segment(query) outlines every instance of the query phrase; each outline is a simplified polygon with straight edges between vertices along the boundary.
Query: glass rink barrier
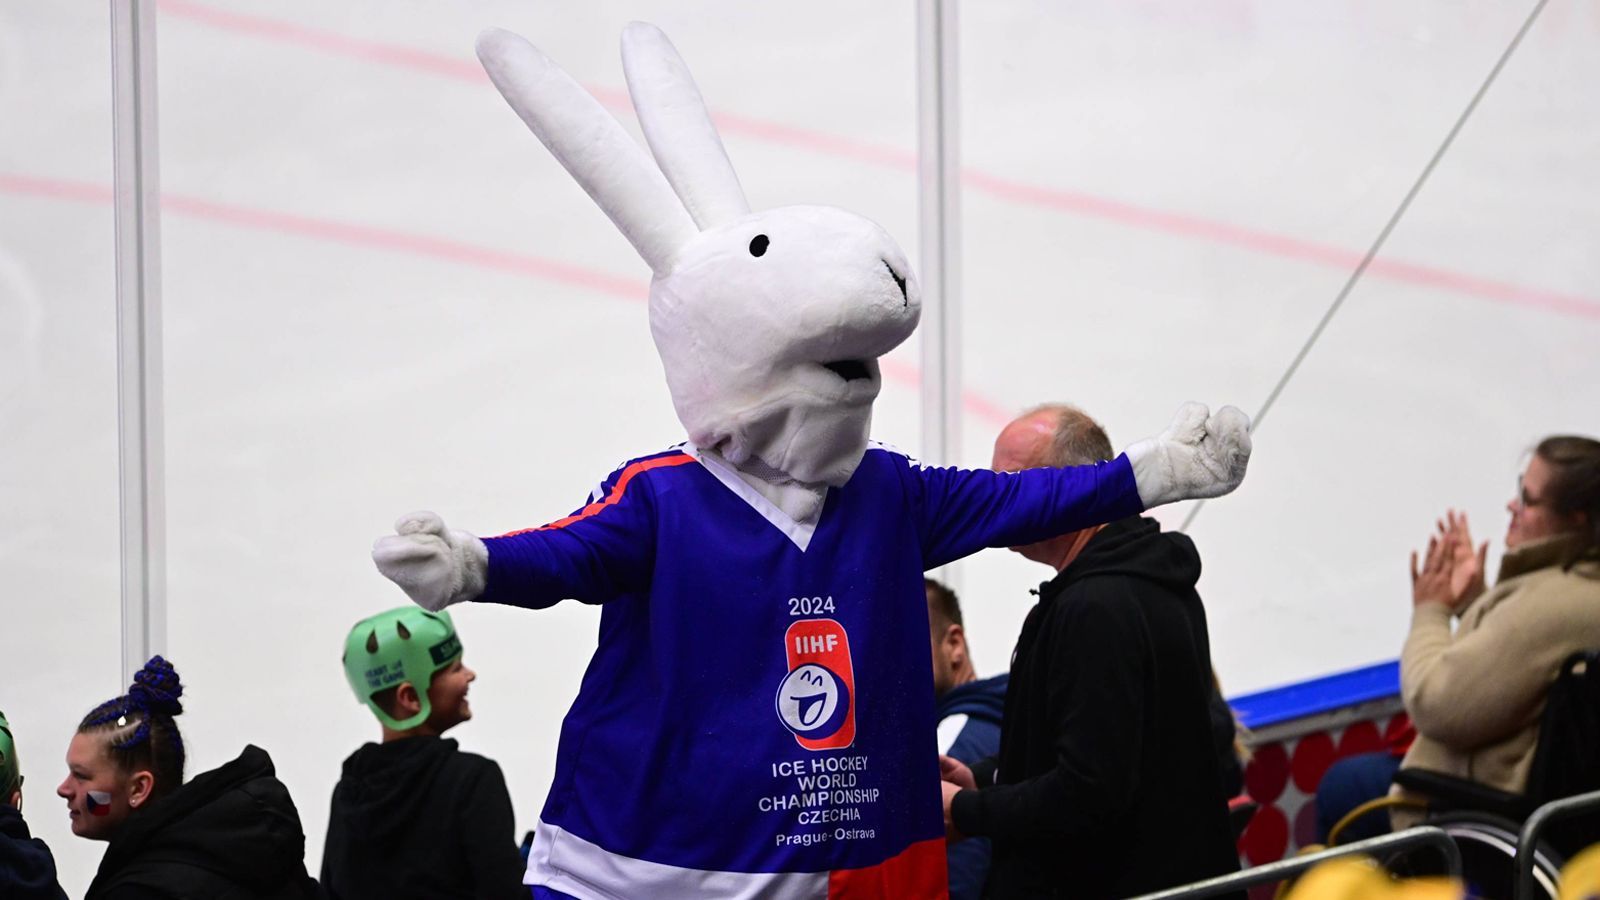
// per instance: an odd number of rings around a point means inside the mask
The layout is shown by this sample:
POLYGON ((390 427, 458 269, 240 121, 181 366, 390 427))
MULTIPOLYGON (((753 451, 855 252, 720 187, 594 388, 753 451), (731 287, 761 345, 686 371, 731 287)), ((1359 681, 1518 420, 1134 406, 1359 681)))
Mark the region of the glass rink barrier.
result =
POLYGON ((1241 874, 1153 894, 1162 898, 1211 896, 1247 887, 1252 900, 1281 896, 1283 880, 1295 878, 1319 862, 1346 856, 1368 856, 1407 875, 1445 875, 1462 879, 1470 896, 1548 898, 1565 889, 1564 878, 1595 880, 1596 861, 1577 858, 1600 828, 1600 792, 1588 792, 1544 802, 1521 819, 1508 819, 1473 804, 1470 793, 1423 822, 1424 826, 1362 840, 1351 837, 1387 830, 1388 809, 1375 800, 1366 814, 1343 808, 1331 848, 1318 833, 1317 792, 1332 765, 1360 754, 1400 755, 1416 735, 1400 701, 1398 662, 1388 662, 1229 699, 1238 719, 1250 732, 1245 741, 1252 755, 1244 771, 1244 797, 1255 807, 1238 837, 1241 874), (1551 838, 1552 826, 1581 819, 1584 828, 1551 838), (1381 820, 1378 828, 1358 832, 1356 823, 1371 817, 1381 820), (1413 847, 1435 847, 1443 855, 1419 854, 1413 847))
MULTIPOLYGON (((1242 866, 1249 869, 1295 856, 1301 849, 1318 843, 1316 791, 1329 767, 1339 760, 1366 753, 1383 752, 1401 738, 1410 725, 1399 696, 1399 662, 1393 661, 1230 698, 1228 703, 1250 733, 1245 742, 1252 755, 1244 770, 1245 793, 1257 807, 1237 840, 1242 866)), ((1274 887, 1253 887, 1255 898, 1271 897, 1274 887)))
POLYGON ((1244 770, 1245 792, 1259 806, 1239 840, 1241 860, 1246 866, 1256 866, 1283 858, 1318 840, 1315 794, 1325 772, 1335 762, 1355 755, 1384 751, 1401 738, 1410 725, 1399 696, 1399 663, 1394 661, 1231 698, 1229 703, 1250 733, 1245 742, 1252 755, 1244 770))
MULTIPOLYGON (((68 896, 83 895, 104 845, 75 837, 57 786, 74 726, 91 707, 125 691, 141 656, 160 651, 182 674, 190 774, 216 768, 252 742, 268 749, 305 825, 308 869, 317 872, 340 762, 379 730, 347 686, 339 657, 350 625, 408 599, 373 569, 371 546, 405 512, 431 508, 450 525, 488 536, 546 524, 580 510, 608 472, 684 440, 645 313, 652 271, 490 85, 472 47, 492 25, 530 37, 638 138, 617 45, 628 21, 660 25, 690 66, 752 207, 836 205, 874 220, 903 248, 926 289, 922 328, 884 357, 870 436, 931 463, 987 468, 997 432, 1022 410, 1047 401, 1074 402, 1103 423, 1116 449, 1161 432, 1183 401, 1236 405, 1259 420, 1249 477, 1234 495, 1150 512, 1197 542, 1215 669, 1256 733, 1250 780, 1263 808, 1240 844, 1246 862, 1278 861, 1300 845, 1317 780, 1335 758, 1379 745, 1399 726, 1391 689, 1261 707, 1271 688, 1339 672, 1389 677, 1410 616, 1406 560, 1449 506, 1496 538, 1523 454, 1544 434, 1600 434, 1594 390, 1600 379, 1600 115, 1600 5, 1552 0, 1506 58, 1534 3, 1352 2, 816 2, 398 3, 391 0, 87 0, 0 3, 0 514, 0 704, 17 735, 29 825, 55 852, 68 896)), ((464 603, 453 612, 475 681, 461 745, 501 764, 521 835, 534 827, 552 781, 558 736, 597 643, 600 609, 568 601, 540 611, 464 603)), ((1002 674, 1047 568, 997 547, 941 571, 961 595, 977 675, 1002 674)), ((659 772, 689 785, 709 773, 659 772)))

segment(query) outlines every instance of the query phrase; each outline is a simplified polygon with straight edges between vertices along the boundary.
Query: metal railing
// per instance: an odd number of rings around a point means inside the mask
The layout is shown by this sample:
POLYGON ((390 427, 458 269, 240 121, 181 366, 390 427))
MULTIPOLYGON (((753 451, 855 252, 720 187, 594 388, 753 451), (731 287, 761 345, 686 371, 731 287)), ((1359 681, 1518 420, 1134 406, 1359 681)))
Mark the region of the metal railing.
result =
POLYGON ((1176 900, 1180 898, 1203 898, 1279 881, 1292 877, 1328 860, 1368 854, 1379 854, 1421 845, 1435 846, 1444 857, 1447 873, 1453 877, 1460 877, 1462 870, 1460 851, 1453 840, 1441 829, 1431 826, 1421 826, 1276 862, 1180 887, 1141 896, 1134 900, 1176 900))
POLYGON ((1528 817, 1521 830, 1515 859, 1517 868, 1515 897, 1519 900, 1531 900, 1535 895, 1535 866, 1539 839, 1546 828, 1554 820, 1585 812, 1600 811, 1600 790, 1549 802, 1539 807, 1528 817))

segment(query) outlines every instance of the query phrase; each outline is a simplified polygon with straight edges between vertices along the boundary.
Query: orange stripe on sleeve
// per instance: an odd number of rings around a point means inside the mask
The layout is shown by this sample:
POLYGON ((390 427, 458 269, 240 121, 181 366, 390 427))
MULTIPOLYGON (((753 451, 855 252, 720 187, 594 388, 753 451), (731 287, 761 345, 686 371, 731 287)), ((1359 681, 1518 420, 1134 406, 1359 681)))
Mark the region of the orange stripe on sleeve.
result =
POLYGON ((615 504, 621 500, 630 481, 638 474, 656 468, 677 466, 696 462, 695 458, 686 454, 678 453, 635 462, 623 469, 614 485, 603 499, 589 504, 579 512, 543 526, 516 530, 499 537, 510 537, 536 531, 559 529, 597 514, 607 507, 615 504))

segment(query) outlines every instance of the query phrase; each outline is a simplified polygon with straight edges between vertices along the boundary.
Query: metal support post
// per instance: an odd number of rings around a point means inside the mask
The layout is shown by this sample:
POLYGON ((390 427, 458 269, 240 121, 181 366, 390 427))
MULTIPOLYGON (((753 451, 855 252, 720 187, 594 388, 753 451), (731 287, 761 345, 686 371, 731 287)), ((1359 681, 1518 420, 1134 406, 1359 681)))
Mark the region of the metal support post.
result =
POLYGON ((960 236, 959 109, 956 0, 917 0, 918 68, 920 272, 923 306, 921 333, 922 460, 931 466, 956 464, 960 451, 961 398, 960 331, 960 236))
POLYGON ((165 583, 165 530, 159 200, 156 100, 155 0, 111 0, 115 219, 118 360, 119 464, 121 527, 122 672, 133 672, 151 655, 163 651, 166 634, 165 583))

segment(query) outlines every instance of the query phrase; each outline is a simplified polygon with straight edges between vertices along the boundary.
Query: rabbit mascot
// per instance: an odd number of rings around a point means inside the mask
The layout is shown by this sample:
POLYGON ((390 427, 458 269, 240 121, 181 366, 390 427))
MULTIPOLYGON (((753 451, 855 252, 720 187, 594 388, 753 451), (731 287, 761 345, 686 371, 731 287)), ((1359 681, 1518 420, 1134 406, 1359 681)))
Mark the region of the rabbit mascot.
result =
POLYGON ((432 512, 407 515, 373 549, 378 568, 428 610, 470 600, 542 609, 567 598, 603 605, 598 646, 563 724, 554 775, 532 846, 527 877, 535 897, 931 897, 945 894, 944 848, 923 572, 989 547, 1019 546, 1176 500, 1227 493, 1241 482, 1249 454, 1248 420, 1237 409, 1187 405, 1169 430, 1098 466, 1005 473, 929 468, 868 440, 871 409, 881 385, 878 359, 910 336, 921 313, 918 286, 902 250, 884 230, 859 215, 816 205, 752 212, 685 64, 659 29, 635 22, 623 32, 622 53, 628 87, 654 161, 590 95, 525 39, 496 29, 479 37, 477 54, 504 98, 652 267, 648 319, 687 443, 628 462, 605 479, 583 508, 549 525, 485 539, 448 527, 432 512))

